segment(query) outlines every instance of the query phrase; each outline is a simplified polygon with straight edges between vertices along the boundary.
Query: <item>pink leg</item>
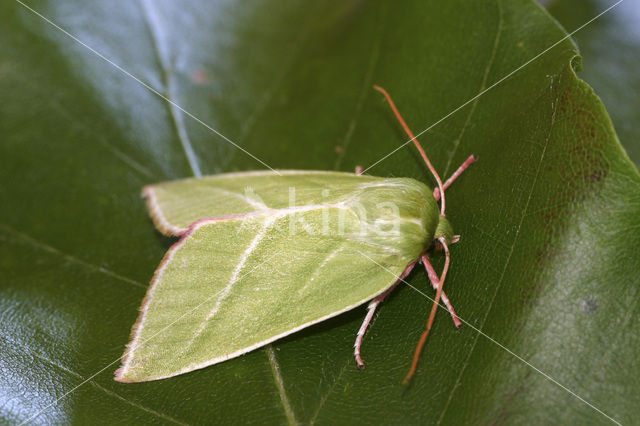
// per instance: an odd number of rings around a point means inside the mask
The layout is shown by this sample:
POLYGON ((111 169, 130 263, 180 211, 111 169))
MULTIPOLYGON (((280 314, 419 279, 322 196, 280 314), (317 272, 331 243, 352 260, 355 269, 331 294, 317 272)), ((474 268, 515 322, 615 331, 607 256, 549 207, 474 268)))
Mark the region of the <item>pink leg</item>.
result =
MULTIPOLYGON (((450 254, 448 246, 444 237, 440 237, 439 240, 442 245, 445 252, 445 264, 439 280, 439 284, 429 317, 426 328, 422 335, 416 348, 410 369, 408 373, 403 380, 403 384, 407 384, 411 379, 415 373, 420 356, 425 343, 432 327, 443 290, 444 284, 450 263, 450 254)), ((425 253, 421 257, 424 265, 429 263, 425 253)))
POLYGON ((370 302, 367 308, 367 314, 358 332, 354 346, 354 354, 358 368, 363 370, 365 366, 360 354, 363 337, 372 319, 377 307, 395 288, 411 271, 417 262, 417 260, 407 266, 407 267, 396 282, 384 292, 370 302))
MULTIPOLYGON (((437 291, 439 284, 440 280, 435 270, 431 264, 426 256, 423 257, 423 262, 433 289, 437 291)), ((453 320, 455 326, 459 328, 462 324, 457 315, 447 296, 443 290, 441 298, 444 304, 447 308, 453 320)))
MULTIPOLYGON (((465 161, 453 174, 448 180, 444 183, 443 188, 445 190, 458 178, 460 174, 470 166, 475 161, 475 157, 471 154, 465 161)), ((440 198, 440 192, 439 188, 435 188, 433 192, 434 197, 437 202, 440 198)))
POLYGON ((362 166, 356 166, 355 169, 355 174, 360 175, 362 175, 363 171, 363 170, 362 166))
MULTIPOLYGON (((451 239, 451 244, 454 244, 460 241, 461 236, 459 235, 453 235, 451 239)), ((440 240, 435 240, 434 250, 443 250, 443 248, 439 241, 440 240)))

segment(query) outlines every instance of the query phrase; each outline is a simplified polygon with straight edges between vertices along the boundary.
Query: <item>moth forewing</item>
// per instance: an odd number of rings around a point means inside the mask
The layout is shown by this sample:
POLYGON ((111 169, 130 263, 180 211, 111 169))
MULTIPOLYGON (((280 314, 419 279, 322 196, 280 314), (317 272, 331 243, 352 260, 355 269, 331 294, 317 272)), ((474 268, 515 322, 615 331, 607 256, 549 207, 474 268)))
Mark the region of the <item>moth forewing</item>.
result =
MULTIPOLYGON (((267 207, 261 210, 248 211, 249 203, 237 204, 231 209, 222 202, 236 195, 221 195, 221 200, 209 198, 211 209, 203 212, 201 198, 199 210, 208 218, 197 220, 170 250, 154 276, 121 367, 116 374, 116 380, 131 382, 153 380, 172 376, 227 360, 365 303, 388 289, 405 269, 425 248, 425 242, 435 232, 438 216, 430 190, 422 183, 409 179, 388 179, 359 176, 352 174, 304 173, 296 187, 296 205, 281 207, 282 193, 286 199, 297 172, 287 172, 282 175, 259 174, 270 181, 269 191, 262 192, 250 173, 248 182, 267 207), (335 174, 342 180, 342 187, 318 200, 300 194, 320 193, 335 174), (396 223, 389 229, 379 226, 382 221, 396 223), (387 204, 397 199, 394 207, 387 204)), ((177 182, 163 187, 162 196, 164 200, 157 203, 164 218, 175 218, 177 226, 185 217, 190 195, 176 195, 171 192, 183 190, 184 184, 177 182)), ((207 186, 229 181, 223 174, 207 179, 207 186)), ((225 187, 225 191, 240 191, 243 186, 236 174, 233 188, 225 187)), ((199 196, 217 191, 206 191, 200 181, 198 190, 188 193, 199 196)))

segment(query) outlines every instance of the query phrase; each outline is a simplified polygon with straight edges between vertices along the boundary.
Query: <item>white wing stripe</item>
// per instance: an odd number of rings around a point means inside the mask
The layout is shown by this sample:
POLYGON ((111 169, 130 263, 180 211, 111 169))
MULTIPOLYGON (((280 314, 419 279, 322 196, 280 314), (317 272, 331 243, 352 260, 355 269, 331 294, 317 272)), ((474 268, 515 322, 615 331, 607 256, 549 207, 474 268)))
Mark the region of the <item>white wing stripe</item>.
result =
POLYGON ((229 281, 219 297, 218 297, 215 305, 201 324, 199 328, 186 346, 183 351, 187 350, 203 332, 211 319, 216 315, 222 303, 228 296, 240 276, 240 274, 251 254, 254 252, 260 241, 264 239, 268 229, 280 216, 272 216, 267 219, 259 233, 254 238, 243 254, 235 268, 229 281))
POLYGON ((304 293, 304 292, 308 287, 319 275, 322 269, 334 258, 341 252, 342 252, 345 247, 341 244, 329 254, 325 258, 316 268, 313 272, 310 277, 302 288, 297 292, 300 294, 304 293))
POLYGON ((267 210, 268 206, 261 202, 257 200, 252 199, 242 194, 230 191, 215 187, 206 188, 214 191, 232 196, 241 200, 255 208, 262 210, 267 210))

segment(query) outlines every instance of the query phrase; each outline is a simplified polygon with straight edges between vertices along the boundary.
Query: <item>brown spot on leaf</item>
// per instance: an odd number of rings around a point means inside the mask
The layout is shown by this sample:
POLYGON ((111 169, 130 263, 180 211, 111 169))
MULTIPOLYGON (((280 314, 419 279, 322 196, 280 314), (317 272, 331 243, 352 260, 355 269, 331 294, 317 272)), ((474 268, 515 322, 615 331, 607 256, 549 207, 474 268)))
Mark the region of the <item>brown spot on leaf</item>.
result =
POLYGON ((192 72, 190 76, 192 81, 197 84, 206 84, 210 82, 211 78, 209 74, 205 70, 201 69, 197 69, 192 72))

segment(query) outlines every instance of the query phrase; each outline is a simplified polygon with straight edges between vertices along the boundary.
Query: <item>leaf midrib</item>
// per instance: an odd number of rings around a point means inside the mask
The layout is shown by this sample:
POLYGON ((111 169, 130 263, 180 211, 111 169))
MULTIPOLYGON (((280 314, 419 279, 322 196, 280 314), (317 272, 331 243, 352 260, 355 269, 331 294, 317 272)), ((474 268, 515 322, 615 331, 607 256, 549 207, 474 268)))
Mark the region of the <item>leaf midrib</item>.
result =
MULTIPOLYGON (((486 87, 490 69, 492 68, 495 57, 499 44, 500 40, 500 36, 502 29, 504 19, 503 14, 501 3, 502 2, 498 1, 498 8, 499 14, 498 25, 496 30, 496 34, 493 45, 492 52, 486 65, 484 73, 479 92, 482 92, 486 87)), ((452 160, 456 152, 462 138, 474 112, 477 104, 480 98, 481 97, 477 97, 474 101, 465 121, 464 125, 458 137, 455 142, 454 148, 451 153, 448 160, 445 170, 444 174, 446 175, 450 166, 452 160)), ((319 404, 313 417, 312 416, 311 424, 315 423, 315 421, 319 415, 321 410, 329 395, 332 391, 346 368, 349 364, 348 360, 345 365, 325 396, 321 399, 319 404)), ((447 405, 451 398, 451 396, 455 390, 457 386, 457 381, 456 384, 453 388, 452 393, 449 398, 449 401, 447 401, 447 405)), ((508 259, 503 270, 503 276, 508 264, 508 259)), ((359 112, 359 108, 356 111, 356 116, 353 120, 357 120, 357 115, 359 112)), ((370 325, 369 329, 370 331, 373 327, 375 321, 370 325)), ((475 346, 475 341, 470 352, 470 354, 472 353, 475 346)), ((371 64, 372 67, 376 67, 377 61, 371 64)), ((373 71, 371 71, 371 76, 367 73, 367 77, 371 77, 373 75, 373 71)), ((491 303, 492 303, 498 293, 495 293, 491 303)), ((491 304, 487 312, 487 316, 491 308, 491 304)), ((346 134, 350 136, 349 128, 346 134)), ((522 224, 522 220, 525 216, 524 214, 521 220, 520 225, 522 224)), ((513 251, 513 247, 515 244, 515 238, 514 243, 511 248, 513 251)), ((516 240, 519 231, 519 227, 516 236, 516 240)), ((346 151, 346 146, 343 146, 344 150, 346 151)), ((468 364, 470 355, 466 362, 468 364)), ((530 196, 533 191, 533 186, 531 191, 530 196)), ((352 125, 355 127, 355 124, 349 124, 352 125)), ((510 252, 509 259, 511 255, 510 252)), ((460 377, 458 377, 459 382, 460 377)), ((374 53, 372 50, 372 54, 374 53)), ((477 342, 477 335, 476 340, 477 342)), ((379 42, 378 45, 379 48, 379 42)), ((527 205, 528 208, 528 202, 527 205)), ((446 405, 445 408, 446 411, 446 405)))
POLYGON ((178 109, 174 94, 172 79, 172 71, 165 57, 161 53, 158 38, 154 24, 150 15, 153 13, 151 4, 146 0, 140 0, 140 6, 142 10, 142 17, 149 36, 156 61, 159 65, 163 85, 162 89, 163 103, 167 106, 175 132, 190 168, 193 175, 196 177, 202 176, 197 155, 194 150, 187 132, 182 114, 178 109))
MULTIPOLYGON (((491 312, 492 308, 503 282, 508 267, 520 235, 521 228, 527 215, 527 212, 537 183, 548 146, 550 141, 559 102, 559 96, 556 92, 555 102, 553 102, 553 108, 548 132, 532 184, 530 188, 526 203, 522 211, 521 217, 516 229, 514 237, 502 271, 495 287, 494 293, 489 303, 485 314, 480 323, 478 329, 482 330, 491 312)), ((466 369, 469 364, 477 343, 479 339, 480 333, 476 333, 474 341, 453 387, 438 419, 437 424, 441 424, 446 414, 454 395, 459 388, 461 379, 466 369)))

